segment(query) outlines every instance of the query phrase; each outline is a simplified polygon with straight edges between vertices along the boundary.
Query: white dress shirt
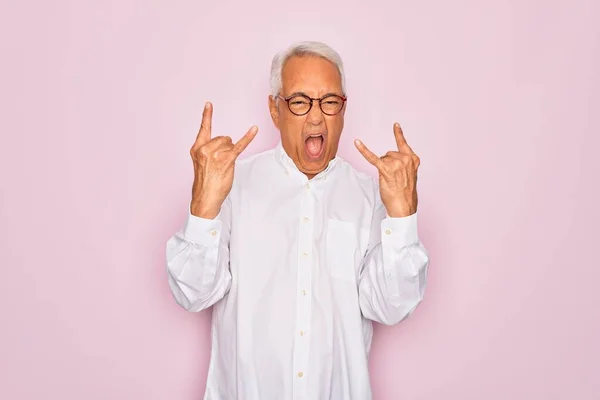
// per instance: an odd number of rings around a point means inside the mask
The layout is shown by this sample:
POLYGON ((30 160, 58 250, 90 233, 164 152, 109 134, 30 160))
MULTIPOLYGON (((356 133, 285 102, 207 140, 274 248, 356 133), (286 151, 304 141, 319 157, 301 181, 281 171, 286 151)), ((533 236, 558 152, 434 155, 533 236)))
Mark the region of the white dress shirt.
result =
POLYGON ((189 311, 197 312, 213 306, 211 357, 204 400, 371 400, 368 360, 372 336, 372 321, 390 325, 400 322, 414 310, 423 298, 429 260, 426 250, 418 239, 416 214, 402 218, 389 218, 381 201, 377 181, 370 176, 360 173, 339 157, 330 162, 327 169, 310 180, 298 170, 279 143, 274 149, 237 161, 233 186, 217 217, 212 220, 189 215, 185 226, 168 241, 166 252, 169 284, 177 303, 189 311))

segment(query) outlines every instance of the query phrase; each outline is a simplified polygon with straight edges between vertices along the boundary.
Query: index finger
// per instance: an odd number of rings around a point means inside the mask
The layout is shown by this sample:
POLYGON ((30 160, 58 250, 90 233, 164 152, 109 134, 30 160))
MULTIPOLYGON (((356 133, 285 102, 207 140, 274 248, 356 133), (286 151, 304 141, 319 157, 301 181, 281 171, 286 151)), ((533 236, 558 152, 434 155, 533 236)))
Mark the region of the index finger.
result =
POLYGON ((202 120, 200 128, 196 139, 196 143, 201 144, 208 142, 211 138, 211 126, 213 109, 211 103, 207 102, 205 105, 202 116, 202 120))
POLYGON ((396 141, 398 149, 399 150, 404 150, 408 152, 413 153, 412 149, 411 148, 408 144, 404 136, 402 129, 397 121, 394 125, 394 134, 396 141))
POLYGON ((252 126, 248 132, 234 145, 233 150, 232 150, 235 155, 238 156, 242 153, 255 137, 258 131, 258 127, 256 126, 252 126))
POLYGON ((362 141, 361 141, 357 139, 354 142, 356 147, 358 150, 368 162, 379 169, 382 163, 381 159, 367 148, 362 141))

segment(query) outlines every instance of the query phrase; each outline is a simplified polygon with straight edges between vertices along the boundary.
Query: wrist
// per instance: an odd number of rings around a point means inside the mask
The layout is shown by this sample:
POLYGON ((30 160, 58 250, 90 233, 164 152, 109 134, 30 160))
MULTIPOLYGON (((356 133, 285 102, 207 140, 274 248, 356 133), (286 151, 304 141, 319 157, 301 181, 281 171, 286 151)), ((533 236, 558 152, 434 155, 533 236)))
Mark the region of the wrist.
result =
POLYGON ((220 205, 213 204, 200 202, 192 202, 190 206, 190 213, 195 216, 200 218, 209 219, 213 219, 219 214, 220 210, 220 205))
POLYGON ((416 213, 416 207, 386 207, 387 215, 392 218, 402 218, 410 216, 416 213))

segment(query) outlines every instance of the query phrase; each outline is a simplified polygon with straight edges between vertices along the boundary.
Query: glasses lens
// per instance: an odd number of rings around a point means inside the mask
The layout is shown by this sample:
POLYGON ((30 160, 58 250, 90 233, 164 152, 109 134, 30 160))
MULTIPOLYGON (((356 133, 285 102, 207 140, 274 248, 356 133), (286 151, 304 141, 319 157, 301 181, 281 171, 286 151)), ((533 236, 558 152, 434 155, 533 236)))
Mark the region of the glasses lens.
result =
POLYGON ((343 100, 340 96, 332 95, 322 99, 321 103, 321 107, 322 111, 326 114, 337 114, 341 109, 343 105, 343 100))
POLYGON ((302 114, 306 113, 310 109, 311 103, 310 99, 300 95, 298 95, 289 99, 288 103, 291 112, 295 114, 302 114))

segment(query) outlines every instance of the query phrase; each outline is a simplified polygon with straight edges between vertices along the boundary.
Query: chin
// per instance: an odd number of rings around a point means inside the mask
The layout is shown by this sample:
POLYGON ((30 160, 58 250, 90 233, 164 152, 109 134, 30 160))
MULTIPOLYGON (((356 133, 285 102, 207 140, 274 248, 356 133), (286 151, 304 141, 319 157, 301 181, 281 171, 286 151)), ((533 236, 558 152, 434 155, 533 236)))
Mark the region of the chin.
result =
POLYGON ((306 153, 302 154, 302 164, 304 173, 317 174, 322 171, 326 169, 329 163, 330 159, 328 156, 328 152, 324 151, 318 158, 313 158, 309 157, 306 153))

